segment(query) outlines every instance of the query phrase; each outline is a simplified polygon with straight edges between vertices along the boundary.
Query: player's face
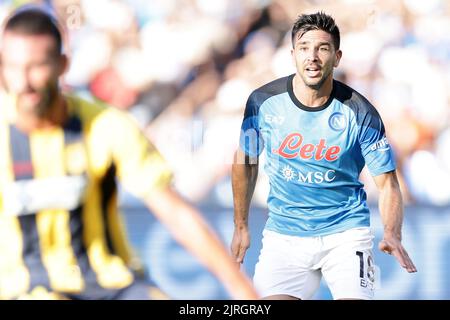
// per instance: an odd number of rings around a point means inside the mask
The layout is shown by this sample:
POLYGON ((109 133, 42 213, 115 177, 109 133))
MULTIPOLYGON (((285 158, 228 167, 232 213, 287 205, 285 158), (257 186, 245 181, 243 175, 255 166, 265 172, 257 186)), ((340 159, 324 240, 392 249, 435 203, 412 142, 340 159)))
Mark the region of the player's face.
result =
POLYGON ((306 86, 316 90, 320 89, 325 81, 333 75, 333 68, 338 66, 342 53, 340 50, 335 50, 331 34, 328 33, 322 30, 312 30, 304 33, 305 34, 298 33, 295 38, 294 47, 291 51, 294 63, 297 69, 297 73, 303 81, 306 86))
POLYGON ((58 93, 58 79, 64 71, 66 63, 64 56, 59 54, 56 48, 56 40, 49 35, 26 35, 8 31, 4 33, 2 41, 1 60, 1 74, 4 87, 11 94, 16 95, 18 111, 22 111, 27 113, 31 113, 40 118, 45 117, 56 98, 58 93))

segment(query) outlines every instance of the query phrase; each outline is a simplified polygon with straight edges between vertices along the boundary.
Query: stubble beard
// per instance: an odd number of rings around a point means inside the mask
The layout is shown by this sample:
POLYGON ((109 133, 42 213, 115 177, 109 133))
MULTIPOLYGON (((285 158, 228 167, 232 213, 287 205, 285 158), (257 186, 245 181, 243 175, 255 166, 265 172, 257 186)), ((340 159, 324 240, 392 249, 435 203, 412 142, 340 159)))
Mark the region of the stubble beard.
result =
POLYGON ((323 75, 319 80, 317 83, 311 83, 307 77, 302 74, 301 77, 305 85, 310 88, 317 91, 320 90, 325 82, 332 73, 332 69, 323 74, 323 75))
MULTIPOLYGON (((32 115, 39 119, 43 119, 47 117, 50 111, 56 100, 57 94, 57 85, 51 84, 41 92, 41 100, 37 104, 33 105, 26 105, 25 103, 21 106, 23 110, 27 110, 32 115)), ((18 101, 20 104, 20 96, 18 101)))

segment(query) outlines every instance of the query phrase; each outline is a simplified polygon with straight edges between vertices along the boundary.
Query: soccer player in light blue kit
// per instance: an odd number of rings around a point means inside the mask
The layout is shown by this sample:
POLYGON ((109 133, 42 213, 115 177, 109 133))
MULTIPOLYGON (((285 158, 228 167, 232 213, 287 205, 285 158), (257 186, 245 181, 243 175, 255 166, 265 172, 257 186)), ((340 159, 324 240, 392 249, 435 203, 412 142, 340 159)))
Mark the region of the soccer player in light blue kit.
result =
POLYGON ((320 13, 299 16, 292 29, 292 56, 297 73, 275 80, 255 90, 248 99, 241 131, 240 147, 236 153, 232 171, 235 228, 231 248, 237 262, 241 263, 250 244, 248 225, 249 208, 258 172, 258 157, 264 148, 267 160, 265 168, 270 181, 270 193, 268 199, 269 217, 263 233, 263 245, 255 270, 254 283, 262 296, 271 299, 310 299, 319 287, 321 276, 325 279, 334 299, 373 299, 374 292, 373 236, 370 229, 370 216, 362 183, 358 179, 361 171, 366 164, 380 192, 379 206, 385 234, 378 249, 394 256, 407 272, 416 272, 416 268, 401 243, 401 229, 403 217, 403 207, 392 150, 386 138, 384 125, 377 111, 361 94, 333 78, 333 69, 338 66, 341 57, 339 29, 331 16, 320 13))

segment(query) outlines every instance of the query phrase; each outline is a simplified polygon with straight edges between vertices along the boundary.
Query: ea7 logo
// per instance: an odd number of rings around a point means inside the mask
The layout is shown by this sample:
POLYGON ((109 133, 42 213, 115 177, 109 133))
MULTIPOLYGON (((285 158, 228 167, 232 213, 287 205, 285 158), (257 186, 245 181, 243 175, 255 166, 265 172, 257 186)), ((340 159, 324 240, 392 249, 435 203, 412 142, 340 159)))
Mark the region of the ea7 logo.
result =
POLYGON ((283 116, 279 116, 267 114, 266 116, 265 114, 265 122, 270 123, 278 124, 279 125, 283 124, 283 123, 285 119, 283 116))
POLYGON ((370 146, 370 149, 373 151, 377 150, 383 152, 381 151, 386 151, 390 149, 389 143, 386 137, 383 137, 382 139, 376 142, 370 146))

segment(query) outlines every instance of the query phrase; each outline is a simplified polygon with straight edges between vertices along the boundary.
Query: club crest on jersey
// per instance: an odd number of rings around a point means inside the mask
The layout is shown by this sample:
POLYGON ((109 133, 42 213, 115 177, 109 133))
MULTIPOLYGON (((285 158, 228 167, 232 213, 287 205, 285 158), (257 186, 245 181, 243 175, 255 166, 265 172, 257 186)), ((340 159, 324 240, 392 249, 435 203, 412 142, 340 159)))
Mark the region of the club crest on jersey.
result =
POLYGON ((313 159, 318 161, 324 159, 330 162, 337 160, 342 149, 337 145, 328 146, 325 139, 320 139, 317 144, 303 143, 303 137, 299 132, 295 132, 290 134, 284 138, 278 149, 271 150, 273 153, 279 155, 284 158, 289 159, 293 159, 298 157, 306 160, 309 159, 313 159))
POLYGON ((330 128, 336 131, 342 131, 346 128, 347 124, 347 120, 344 114, 340 112, 334 112, 330 117, 328 121, 330 128))

